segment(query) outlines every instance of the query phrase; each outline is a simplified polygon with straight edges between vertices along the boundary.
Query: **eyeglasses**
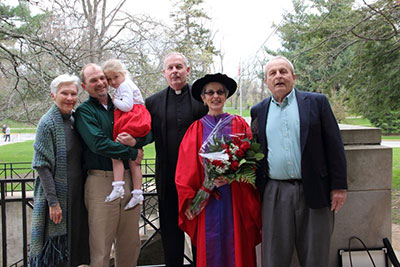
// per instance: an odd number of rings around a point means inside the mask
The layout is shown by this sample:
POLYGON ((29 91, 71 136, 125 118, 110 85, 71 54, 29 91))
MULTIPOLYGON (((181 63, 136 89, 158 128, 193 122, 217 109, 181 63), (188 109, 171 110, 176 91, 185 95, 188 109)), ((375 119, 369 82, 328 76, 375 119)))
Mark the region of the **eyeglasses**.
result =
POLYGON ((220 90, 216 91, 210 90, 211 91, 207 91, 203 93, 209 96, 212 96, 216 93, 220 96, 225 94, 225 91, 224 90, 220 90))

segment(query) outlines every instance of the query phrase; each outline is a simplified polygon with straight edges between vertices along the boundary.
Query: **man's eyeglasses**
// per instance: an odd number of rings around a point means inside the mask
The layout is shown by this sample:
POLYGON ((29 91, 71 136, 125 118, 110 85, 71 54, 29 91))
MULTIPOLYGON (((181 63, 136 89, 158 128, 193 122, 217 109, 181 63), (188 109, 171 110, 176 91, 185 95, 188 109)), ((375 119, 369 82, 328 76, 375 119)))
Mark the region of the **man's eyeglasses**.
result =
POLYGON ((212 96, 216 93, 220 96, 225 94, 225 91, 224 90, 220 90, 216 91, 210 90, 211 91, 207 91, 203 93, 209 96, 212 96))

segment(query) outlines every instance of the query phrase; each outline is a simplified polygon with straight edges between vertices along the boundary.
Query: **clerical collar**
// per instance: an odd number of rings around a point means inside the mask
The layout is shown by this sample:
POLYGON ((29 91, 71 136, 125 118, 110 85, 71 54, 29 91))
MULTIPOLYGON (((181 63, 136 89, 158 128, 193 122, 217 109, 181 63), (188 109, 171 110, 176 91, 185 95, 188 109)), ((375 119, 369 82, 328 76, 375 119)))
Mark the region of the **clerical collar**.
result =
POLYGON ((174 91, 175 95, 180 95, 186 90, 187 86, 187 84, 179 90, 174 90, 172 87, 171 90, 174 91))

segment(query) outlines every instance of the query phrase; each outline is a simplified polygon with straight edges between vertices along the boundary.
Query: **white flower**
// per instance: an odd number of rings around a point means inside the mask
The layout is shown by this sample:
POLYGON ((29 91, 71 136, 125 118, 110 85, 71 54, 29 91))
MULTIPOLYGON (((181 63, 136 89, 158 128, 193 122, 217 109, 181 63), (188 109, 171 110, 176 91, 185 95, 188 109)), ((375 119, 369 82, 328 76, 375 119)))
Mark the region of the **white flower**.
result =
POLYGON ((224 151, 218 151, 220 152, 204 153, 199 153, 199 154, 201 157, 209 159, 212 162, 214 160, 228 161, 229 159, 229 155, 224 151))

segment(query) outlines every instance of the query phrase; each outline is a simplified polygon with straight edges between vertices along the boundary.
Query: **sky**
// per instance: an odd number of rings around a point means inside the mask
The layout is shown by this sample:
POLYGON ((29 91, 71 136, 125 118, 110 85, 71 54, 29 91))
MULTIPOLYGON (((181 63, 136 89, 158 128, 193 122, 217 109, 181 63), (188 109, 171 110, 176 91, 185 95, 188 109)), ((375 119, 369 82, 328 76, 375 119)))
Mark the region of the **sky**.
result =
MULTIPOLYGON (((275 50, 280 47, 279 39, 274 32, 273 23, 278 24, 281 22, 284 11, 292 11, 293 7, 291 0, 270 1, 266 0, 205 0, 203 7, 205 11, 211 18, 211 29, 215 36, 215 44, 217 49, 221 50, 224 54, 223 70, 228 75, 232 77, 238 77, 238 72, 239 64, 244 65, 243 62, 254 60, 256 56, 261 57, 263 45, 275 50)), ((169 14, 172 9, 171 1, 167 0, 157 0, 135 1, 130 0, 127 4, 130 6, 128 10, 138 14, 143 13, 162 20, 166 23, 170 23, 169 14)), ((218 66, 216 71, 221 71, 218 66)))
MULTIPOLYGON (((263 58, 263 54, 262 49, 263 45, 271 49, 275 50, 280 47, 280 43, 272 25, 273 23, 278 24, 282 21, 282 14, 286 11, 293 11, 292 0, 281 0, 277 1, 263 0, 204 0, 202 7, 207 14, 211 17, 211 24, 210 28, 215 35, 215 47, 224 54, 223 71, 225 73, 233 78, 237 78, 239 66, 243 69, 245 62, 251 62, 255 61, 256 57, 263 58)), ((172 24, 169 14, 173 10, 171 0, 127 0, 125 4, 124 10, 134 14, 146 14, 163 21, 167 24, 172 24)), ((215 71, 221 71, 220 58, 215 58, 216 66, 215 71)), ((9 4, 17 4, 17 0, 4 0, 9 4)))

